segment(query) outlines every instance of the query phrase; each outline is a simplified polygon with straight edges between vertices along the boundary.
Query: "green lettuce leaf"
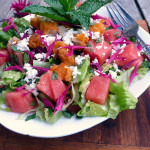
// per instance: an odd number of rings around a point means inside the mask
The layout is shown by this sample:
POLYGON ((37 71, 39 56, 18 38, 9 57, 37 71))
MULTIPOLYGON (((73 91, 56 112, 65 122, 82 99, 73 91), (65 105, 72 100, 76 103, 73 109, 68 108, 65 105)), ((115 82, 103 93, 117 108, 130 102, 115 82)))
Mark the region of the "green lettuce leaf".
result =
POLYGON ((13 82, 15 82, 22 78, 23 77, 23 73, 18 71, 10 70, 11 71, 6 71, 2 72, 1 78, 2 76, 1 80, 2 79, 0 82, 0 85, 7 85, 13 82))
POLYGON ((92 102, 90 101, 89 100, 86 104, 77 114, 79 116, 87 117, 88 116, 92 117, 92 116, 107 117, 108 113, 107 107, 105 106, 100 105, 92 102))
POLYGON ((130 92, 126 83, 122 81, 122 82, 115 83, 111 82, 110 85, 110 92, 114 93, 116 95, 116 99, 117 103, 120 107, 120 111, 130 109, 134 109, 136 106, 137 101, 138 103, 138 99, 134 97, 132 93, 130 92))
POLYGON ((52 124, 53 124, 60 119, 63 114, 62 115, 62 111, 57 111, 54 115, 52 112, 49 116, 49 112, 48 108, 46 108, 44 109, 45 117, 46 121, 52 124))

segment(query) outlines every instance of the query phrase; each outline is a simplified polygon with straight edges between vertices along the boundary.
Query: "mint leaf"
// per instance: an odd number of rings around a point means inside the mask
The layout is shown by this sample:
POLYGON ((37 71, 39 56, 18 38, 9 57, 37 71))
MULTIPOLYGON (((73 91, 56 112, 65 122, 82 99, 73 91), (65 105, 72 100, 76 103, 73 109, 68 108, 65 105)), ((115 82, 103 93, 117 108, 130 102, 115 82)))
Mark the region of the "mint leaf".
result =
POLYGON ((60 0, 44 0, 45 2, 46 3, 52 7, 50 8, 52 8, 57 11, 60 15, 65 15, 65 11, 63 7, 59 1, 60 0))
POLYGON ((26 117, 25 121, 28 121, 32 119, 36 118, 36 113, 33 114, 26 117))
POLYGON ((99 9, 101 9, 99 8, 107 4, 108 3, 112 2, 112 0, 89 0, 85 1, 82 5, 81 4, 77 10, 79 12, 84 12, 86 14, 91 16, 91 15, 99 9))
POLYGON ((26 6, 21 12, 29 13, 34 14, 40 15, 46 17, 59 21, 66 21, 67 23, 67 19, 59 14, 58 13, 58 12, 53 9, 52 8, 38 5, 29 5, 31 6, 26 6))
POLYGON ((59 0, 59 1, 65 10, 68 11, 68 0, 59 0))
POLYGON ((73 113, 65 111, 62 112, 65 117, 69 119, 74 115, 73 113))
POLYGON ((58 79, 58 73, 54 71, 53 72, 52 77, 52 81, 56 79, 58 79))
POLYGON ((90 16, 83 13, 84 12, 79 12, 73 11, 72 12, 68 12, 71 16, 71 18, 73 22, 73 23, 78 24, 78 22, 88 30, 90 26, 90 16))
POLYGON ((15 45, 11 45, 11 50, 15 51, 20 52, 15 45))
POLYGON ((35 106, 36 105, 35 101, 32 101, 30 105, 31 106, 35 106))

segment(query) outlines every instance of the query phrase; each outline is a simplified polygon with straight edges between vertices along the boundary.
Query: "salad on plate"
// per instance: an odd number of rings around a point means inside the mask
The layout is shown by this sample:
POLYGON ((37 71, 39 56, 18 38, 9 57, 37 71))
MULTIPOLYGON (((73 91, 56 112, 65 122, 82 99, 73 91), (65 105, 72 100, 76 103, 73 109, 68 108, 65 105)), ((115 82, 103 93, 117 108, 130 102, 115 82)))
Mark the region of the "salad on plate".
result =
POLYGON ((143 51, 141 46, 137 41, 135 37, 124 37, 119 25, 114 24, 112 20, 108 17, 101 16, 95 13, 100 8, 113 0, 88 0, 83 3, 73 0, 45 0, 49 7, 37 5, 32 5, 23 1, 16 2, 11 6, 17 11, 16 15, 20 17, 10 18, 3 22, 0 32, 0 92, 0 110, 7 111, 14 113, 19 113, 18 119, 24 118, 27 121, 36 118, 49 123, 54 124, 57 120, 63 116, 70 118, 74 115, 78 119, 85 117, 105 117, 115 119, 121 111, 135 108, 138 100, 130 91, 129 88, 133 83, 143 78, 149 70, 150 66, 149 59, 143 51))

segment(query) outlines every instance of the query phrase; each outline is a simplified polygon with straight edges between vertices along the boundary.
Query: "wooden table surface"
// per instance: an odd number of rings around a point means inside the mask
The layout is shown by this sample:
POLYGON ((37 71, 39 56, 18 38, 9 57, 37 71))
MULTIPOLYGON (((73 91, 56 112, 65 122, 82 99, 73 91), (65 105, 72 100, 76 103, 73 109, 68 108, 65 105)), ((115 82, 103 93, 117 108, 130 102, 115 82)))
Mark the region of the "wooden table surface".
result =
MULTIPOLYGON (((116 120, 112 120, 110 119, 98 125, 80 133, 75 134, 70 136, 59 138, 50 139, 50 138, 45 139, 26 136, 15 133, 11 131, 0 125, 0 150, 50 150, 70 150, 68 149, 75 150, 94 150, 98 149, 103 150, 107 149, 112 150, 150 150, 150 87, 139 97, 139 101, 135 110, 128 110, 120 113, 116 120)), ((5 11, 9 15, 13 14, 9 12, 8 13, 8 9, 12 0, 0 0, 0 6, 3 6, 1 11, 5 11)), ((133 17, 136 19, 142 19, 142 16, 138 12, 139 10, 133 0, 129 0, 132 5, 132 8, 134 8, 133 17), (135 16, 136 12, 138 14, 135 16)), ((138 20, 138 23, 148 32, 148 28, 146 22, 142 20, 138 20)), ((122 4, 124 7, 128 4, 124 2, 122 4)), ((0 19, 4 17, 1 12, 0 19)), ((132 11, 128 8, 128 12, 132 11)), ((36 0, 37 4, 39 0, 36 0)))

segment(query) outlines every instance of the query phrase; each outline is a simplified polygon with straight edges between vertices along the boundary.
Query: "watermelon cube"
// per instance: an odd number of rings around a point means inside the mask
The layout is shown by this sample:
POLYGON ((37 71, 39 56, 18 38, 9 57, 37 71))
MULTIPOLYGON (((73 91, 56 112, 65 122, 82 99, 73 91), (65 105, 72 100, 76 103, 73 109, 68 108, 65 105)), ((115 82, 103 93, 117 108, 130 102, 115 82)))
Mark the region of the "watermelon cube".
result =
POLYGON ((138 65, 138 67, 139 69, 143 61, 143 58, 140 53, 137 47, 132 43, 130 44, 128 44, 124 49, 122 53, 117 56, 121 57, 126 59, 125 60, 119 59, 118 58, 115 62, 118 66, 123 67, 130 62, 134 60, 136 60, 128 67, 130 68, 136 66, 137 63, 138 65))
POLYGON ((91 49, 94 51, 90 52, 92 51, 88 48, 84 49, 83 50, 85 54, 89 54, 91 60, 93 60, 95 57, 96 56, 101 66, 103 64, 109 56, 111 52, 112 48, 112 46, 108 44, 108 43, 104 41, 105 42, 101 42, 97 43, 91 40, 92 41, 89 41, 90 46, 91 44, 91 49))
POLYGON ((0 66, 4 64, 4 63, 8 61, 9 57, 8 58, 9 55, 7 51, 8 50, 2 49, 0 51, 1 56, 0 57, 0 66))
POLYGON ((17 92, 13 91, 15 92, 6 93, 6 97, 5 102, 6 100, 6 105, 10 108, 12 112, 22 113, 26 112, 35 108, 35 106, 31 106, 31 103, 34 102, 35 102, 36 105, 36 99, 32 97, 31 93, 27 94, 26 96, 22 96, 23 94, 29 92, 25 90, 23 90, 21 91, 17 92))
POLYGON ((42 92, 46 95, 51 99, 55 101, 56 102, 57 100, 66 89, 67 88, 66 86, 60 78, 58 76, 58 79, 52 80, 52 76, 53 72, 49 70, 50 71, 48 71, 40 77, 40 80, 37 86, 37 89, 42 92))
POLYGON ((107 99, 108 93, 109 93, 110 85, 110 79, 105 77, 99 76, 95 76, 97 75, 93 76, 91 80, 90 85, 89 85, 85 95, 85 99, 88 101, 89 100, 95 103, 102 105, 104 105, 107 99))
POLYGON ((110 30, 105 30, 104 35, 104 37, 105 41, 112 42, 116 40, 118 39, 116 38, 121 36, 121 31, 120 30, 112 29, 108 29, 110 30))

